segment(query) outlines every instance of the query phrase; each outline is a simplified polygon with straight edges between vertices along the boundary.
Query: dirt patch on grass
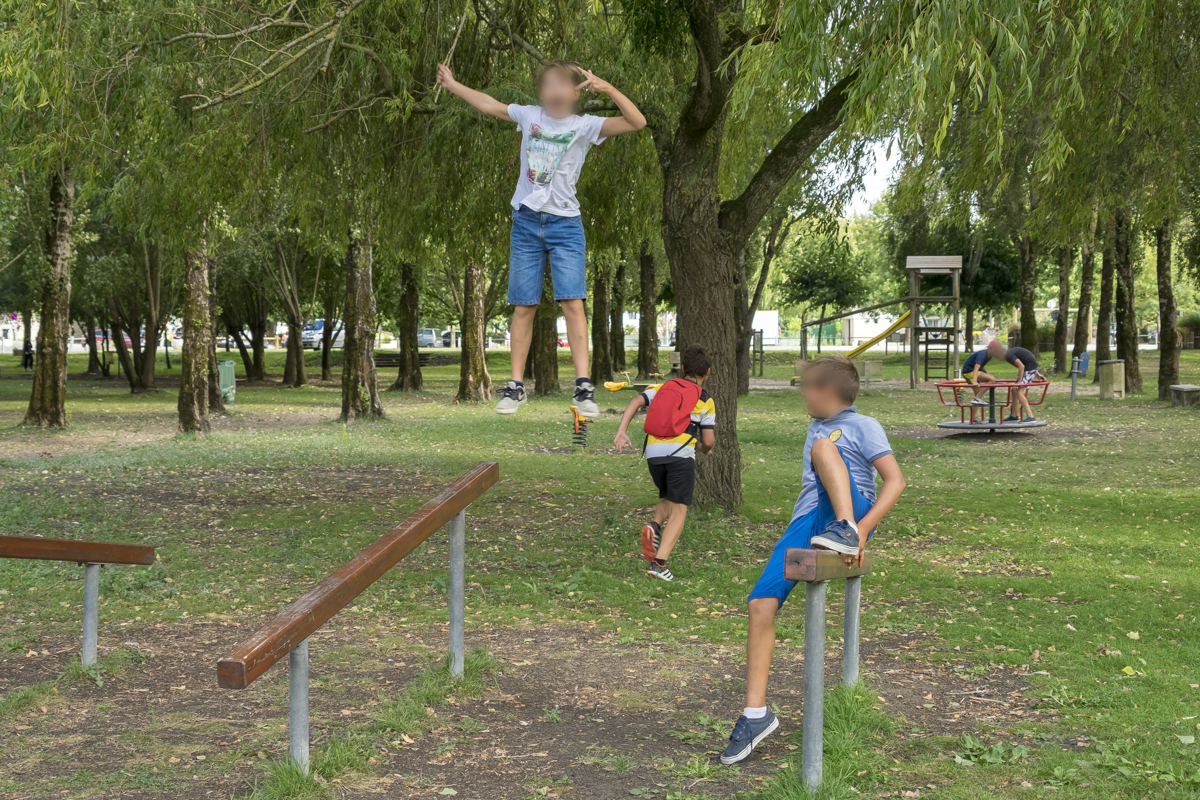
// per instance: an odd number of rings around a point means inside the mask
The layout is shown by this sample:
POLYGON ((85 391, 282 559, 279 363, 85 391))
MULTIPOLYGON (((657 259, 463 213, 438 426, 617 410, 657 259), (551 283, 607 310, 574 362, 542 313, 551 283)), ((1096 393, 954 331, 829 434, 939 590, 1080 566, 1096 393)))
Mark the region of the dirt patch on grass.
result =
MULTIPOLYGON (((372 773, 344 780, 336 787, 339 797, 430 797, 450 787, 464 800, 516 800, 567 795, 605 800, 630 797, 631 790, 666 786, 725 797, 769 778, 799 743, 804 662, 801 643, 781 643, 773 670, 771 699, 781 710, 782 727, 740 769, 718 769, 712 762, 743 702, 741 645, 661 644, 624 641, 614 632, 534 626, 469 631, 469 645, 486 647, 501 666, 480 700, 455 699, 435 709, 431 731, 408 742, 400 737, 372 745, 372 773)), ((220 691, 215 680, 215 661, 253 628, 216 616, 208 620, 105 632, 101 656, 121 650, 137 654, 124 672, 97 686, 87 681, 68 685, 14 715, 0 732, 0 768, 12 783, 14 800, 93 788, 125 798, 165 796, 194 799, 243 793, 263 777, 263 761, 286 756, 286 667, 278 666, 244 692, 220 691)), ((956 735, 984 725, 1001 727, 1043 714, 1030 708, 1023 677, 1007 668, 962 663, 931 667, 913 658, 936 644, 934 633, 916 633, 863 640, 864 676, 879 696, 879 708, 903 717, 903 736, 956 735)), ((376 707, 418 676, 445 647, 444 630, 360 627, 340 622, 312 639, 312 736, 315 749, 345 727, 368 722, 376 707)), ((8 692, 52 677, 77 653, 78 638, 61 635, 36 643, 33 656, 17 653, 0 656, 0 688, 8 692)), ((826 663, 826 686, 840 681, 840 654, 831 642, 826 663)))
POLYGON ((1061 425, 1051 421, 1047 427, 994 432, 982 430, 978 432, 967 432, 951 429, 944 429, 931 425, 927 427, 919 426, 902 426, 887 429, 888 435, 914 439, 937 439, 978 444, 994 444, 1008 442, 1038 442, 1045 443, 1064 440, 1089 441, 1118 437, 1128 435, 1130 431, 1122 429, 1095 429, 1077 426, 1061 425))

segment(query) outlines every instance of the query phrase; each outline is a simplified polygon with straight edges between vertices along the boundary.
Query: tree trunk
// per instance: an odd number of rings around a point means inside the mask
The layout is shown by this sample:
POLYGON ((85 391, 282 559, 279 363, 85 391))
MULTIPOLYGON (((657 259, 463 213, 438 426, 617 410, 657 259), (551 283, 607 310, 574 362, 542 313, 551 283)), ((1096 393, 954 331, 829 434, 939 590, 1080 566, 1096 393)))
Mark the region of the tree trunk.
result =
POLYGON ((1179 373, 1181 342, 1178 326, 1178 308, 1172 285, 1171 264, 1172 259, 1171 222, 1168 218, 1156 231, 1157 248, 1156 265, 1160 323, 1159 328, 1159 346, 1160 354, 1158 380, 1158 396, 1160 400, 1170 399, 1170 385, 1180 383, 1179 373))
POLYGON ((1072 352, 1072 359, 1081 358, 1087 351, 1091 328, 1094 279, 1095 246, 1093 229, 1091 236, 1085 236, 1081 251, 1081 275, 1078 307, 1072 352))
POLYGON ((964 312, 964 341, 966 349, 969 355, 974 345, 975 310, 973 306, 967 306, 964 312))
POLYGON ((42 283, 40 321, 30 402, 22 424, 43 427, 67 427, 65 401, 68 363, 69 311, 71 291, 70 260, 73 220, 74 182, 71 170, 67 166, 50 170, 49 179, 49 224, 45 237, 45 251, 47 258, 47 272, 42 283))
POLYGON ((612 379, 612 365, 609 330, 610 316, 610 285, 603 262, 598 261, 594 270, 592 305, 592 362, 590 372, 592 382, 596 385, 612 379))
POLYGON ((612 282, 610 312, 610 346, 609 351, 611 370, 614 376, 626 369, 624 317, 625 311, 625 253, 622 252, 615 271, 612 282))
POLYGON ((333 292, 326 292, 323 308, 324 315, 322 328, 321 365, 321 381, 332 381, 331 350, 336 332, 335 327, 336 305, 333 292))
POLYGON ((181 380, 178 404, 179 430, 185 433, 208 433, 210 429, 208 406, 209 394, 209 378, 208 361, 213 347, 210 313, 209 265, 205 240, 201 238, 199 245, 187 253, 183 325, 184 335, 181 353, 181 380))
POLYGON ((265 377, 265 340, 267 320, 264 318, 250 322, 252 361, 252 367, 247 372, 247 379, 255 381, 263 381, 265 377))
POLYGON ((1035 310, 1037 281, 1036 256, 1036 244, 1032 237, 1023 236, 1016 238, 1020 263, 1020 345, 1037 355, 1039 349, 1037 325, 1035 310))
POLYGON ((401 262, 400 287, 400 304, 398 312, 398 319, 401 362, 397 378, 391 387, 392 390, 408 391, 420 391, 423 387, 423 377, 420 366, 418 337, 420 312, 419 305, 420 296, 415 263, 406 259, 401 262))
POLYGON ((86 374, 91 375, 99 375, 103 372, 99 357, 98 346, 96 340, 96 326, 94 314, 88 314, 85 318, 85 336, 88 346, 88 365, 86 374))
POLYGON ((460 381, 456 398, 456 402, 491 403, 491 379, 487 369, 485 346, 485 290, 486 276, 478 261, 472 259, 467 263, 463 286, 463 306, 461 338, 461 358, 460 381))
MULTIPOLYGON (((210 333, 212 345, 209 350, 208 367, 208 410, 210 414, 219 414, 225 412, 226 408, 221 391, 218 371, 216 342, 217 336, 217 315, 218 309, 215 290, 210 286, 209 309, 208 307, 210 333)), ((226 337, 226 352, 230 351, 226 337)))
POLYGON ((1054 349, 1053 374, 1060 375, 1068 372, 1067 345, 1069 321, 1070 279, 1073 265, 1074 251, 1069 247, 1059 247, 1056 253, 1058 265, 1058 316, 1055 326, 1053 344, 1054 349))
POLYGON ((1125 388, 1127 393, 1141 392, 1143 388, 1139 362, 1133 262, 1130 245, 1130 221, 1126 210, 1121 208, 1116 211, 1114 231, 1116 259, 1116 306, 1115 310, 1117 321, 1117 358, 1125 360, 1125 388))
POLYGON ((747 318, 749 313, 750 299, 745 266, 745 249, 738 256, 738 288, 739 318, 741 325, 737 355, 737 371, 738 377, 737 392, 738 396, 748 396, 751 364, 750 349, 753 335, 752 320, 747 318))
POLYGON ((248 379, 252 376, 254 371, 254 362, 252 353, 244 341, 240 331, 234 329, 230 329, 229 334, 234 340, 243 363, 244 369, 248 379))
POLYGON ((637 377, 641 379, 649 379, 659 373, 658 357, 659 343, 657 327, 657 307, 658 287, 655 263, 648 240, 643 240, 639 261, 639 283, 640 287, 639 326, 637 377))
POLYGON ((307 381, 303 347, 301 339, 302 325, 289 319, 287 323, 288 332, 287 337, 283 384, 286 386, 297 387, 305 385, 307 381))
POLYGON ((534 376, 534 393, 544 396, 556 393, 559 389, 558 360, 558 333, 557 329, 558 305, 554 300, 550 270, 544 270, 542 298, 535 316, 530 354, 529 365, 534 376))
MULTIPOLYGON (((1106 223, 1102 259, 1100 294, 1097 323, 1096 356, 1097 362, 1112 359, 1111 349, 1113 310, 1114 280, 1116 258, 1113 243, 1113 225, 1111 220, 1106 223)), ((1099 369, 1094 372, 1094 383, 1099 383, 1099 369)))
POLYGON ((385 416, 379 394, 377 377, 373 354, 377 315, 373 285, 373 246, 370 237, 350 228, 346 260, 346 295, 343 305, 344 337, 342 377, 342 420, 348 422, 366 416, 377 419, 385 416))
POLYGON ((136 393, 139 389, 136 363, 130 352, 130 348, 125 343, 126 333, 120 323, 113 321, 112 326, 112 340, 117 359, 130 385, 131 393, 136 393))
POLYGON ((737 293, 737 257, 745 243, 730 243, 720 229, 719 151, 714 151, 712 143, 722 141, 725 112, 721 110, 709 130, 694 132, 682 126, 675 134, 669 167, 664 172, 663 235, 677 306, 678 332, 677 347, 684 348, 694 343, 703 344, 713 356, 712 376, 707 385, 723 423, 716 428, 715 452, 697 460, 697 478, 700 502, 734 508, 742 504, 742 487, 740 447, 737 436, 737 351, 740 346, 742 323, 737 293))
MULTIPOLYGON (((818 356, 821 355, 824 322, 816 325, 817 335, 817 352, 818 356)), ((824 303, 821 307, 820 315, 818 319, 824 319, 827 307, 824 303)))

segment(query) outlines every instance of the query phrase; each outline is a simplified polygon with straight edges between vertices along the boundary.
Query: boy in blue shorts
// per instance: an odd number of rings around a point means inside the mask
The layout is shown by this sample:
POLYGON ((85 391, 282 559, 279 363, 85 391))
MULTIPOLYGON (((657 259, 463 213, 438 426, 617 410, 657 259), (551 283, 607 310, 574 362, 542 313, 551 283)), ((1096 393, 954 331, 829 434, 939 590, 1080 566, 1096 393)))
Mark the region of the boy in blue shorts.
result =
POLYGON ((899 498, 906 485, 883 428, 875 419, 858 414, 854 405, 860 381, 852 361, 839 355, 817 358, 803 371, 802 390, 808 413, 812 418, 804 448, 803 483, 791 520, 749 597, 746 708, 737 721, 721 762, 728 765, 745 760, 762 740, 779 727, 777 717, 767 708, 766 695, 770 665, 776 638, 775 615, 796 584, 784 579, 785 552, 789 548, 823 548, 842 554, 848 564, 862 561, 866 541, 899 498), (884 481, 877 494, 875 476, 880 475, 884 481))
POLYGON ((567 322, 567 336, 577 377, 573 401, 582 417, 596 417, 599 413, 589 372, 588 333, 584 302, 586 298, 586 246, 576 185, 587 152, 608 137, 639 131, 647 124, 645 118, 633 103, 610 84, 570 61, 551 61, 542 65, 537 74, 540 105, 506 104, 456 81, 447 65, 439 65, 437 83, 484 114, 518 125, 522 137, 521 168, 513 198, 508 303, 515 307, 511 330, 511 377, 495 410, 501 414, 512 414, 529 401, 522 378, 532 338, 533 323, 541 297, 545 264, 549 258, 555 295, 567 322), (620 112, 620 116, 604 117, 574 113, 582 90, 606 94, 620 112))

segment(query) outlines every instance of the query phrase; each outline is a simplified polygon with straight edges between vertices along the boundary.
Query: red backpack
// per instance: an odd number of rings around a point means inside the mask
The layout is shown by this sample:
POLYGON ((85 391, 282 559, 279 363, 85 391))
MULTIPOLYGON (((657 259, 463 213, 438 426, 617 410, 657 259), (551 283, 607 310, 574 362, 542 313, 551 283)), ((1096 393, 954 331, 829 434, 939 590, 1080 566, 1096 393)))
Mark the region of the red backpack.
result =
POLYGON ((694 382, 678 379, 673 379, 661 385, 650 404, 643 426, 645 434, 661 439, 670 439, 687 432, 692 421, 691 416, 701 396, 702 387, 694 382))

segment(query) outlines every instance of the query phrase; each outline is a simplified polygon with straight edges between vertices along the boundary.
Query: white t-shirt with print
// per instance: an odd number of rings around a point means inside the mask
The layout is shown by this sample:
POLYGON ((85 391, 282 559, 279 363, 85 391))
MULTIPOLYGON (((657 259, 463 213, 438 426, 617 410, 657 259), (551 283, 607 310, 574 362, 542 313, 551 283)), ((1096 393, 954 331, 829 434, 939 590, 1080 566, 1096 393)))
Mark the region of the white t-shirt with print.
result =
POLYGON ((522 133, 521 154, 521 170, 511 204, 514 209, 524 206, 533 211, 569 217, 580 215, 580 207, 576 195, 576 183, 587 153, 592 146, 600 144, 605 138, 599 132, 606 118, 592 115, 574 115, 561 119, 549 117, 541 106, 509 104, 507 111, 522 133))

